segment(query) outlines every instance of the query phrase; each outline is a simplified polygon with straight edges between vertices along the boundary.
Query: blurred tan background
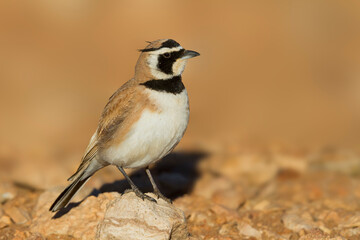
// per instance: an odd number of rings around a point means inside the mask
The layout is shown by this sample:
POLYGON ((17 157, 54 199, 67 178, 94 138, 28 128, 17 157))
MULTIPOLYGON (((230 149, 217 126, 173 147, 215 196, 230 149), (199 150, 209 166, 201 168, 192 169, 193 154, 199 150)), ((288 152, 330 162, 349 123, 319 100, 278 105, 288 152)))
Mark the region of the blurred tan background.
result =
POLYGON ((0 166, 3 174, 8 174, 15 178, 25 180, 30 171, 38 177, 37 182, 46 181, 48 185, 63 184, 43 177, 45 170, 39 171, 39 167, 58 169, 52 175, 69 175, 74 170, 97 124, 98 118, 108 98, 116 89, 133 76, 134 67, 139 54, 136 50, 145 47, 145 42, 161 38, 173 38, 186 48, 200 52, 201 56, 189 62, 183 76, 190 97, 191 113, 189 127, 179 148, 192 149, 231 144, 256 145, 282 145, 309 148, 321 146, 333 146, 357 149, 360 142, 360 2, 324 0, 312 1, 164 1, 65 1, 0 1, 0 166))

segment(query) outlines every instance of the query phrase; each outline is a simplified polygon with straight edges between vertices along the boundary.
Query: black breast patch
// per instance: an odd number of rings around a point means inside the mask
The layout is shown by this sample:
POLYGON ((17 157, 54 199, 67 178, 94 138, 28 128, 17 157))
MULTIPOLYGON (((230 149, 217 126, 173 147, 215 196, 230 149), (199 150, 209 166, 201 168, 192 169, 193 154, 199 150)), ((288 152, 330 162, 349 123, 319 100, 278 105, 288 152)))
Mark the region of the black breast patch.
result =
POLYGON ((150 80, 146 82, 141 84, 150 89, 157 91, 170 93, 174 94, 178 94, 182 92, 185 88, 184 83, 183 85, 181 76, 175 76, 169 79, 159 80, 150 80))

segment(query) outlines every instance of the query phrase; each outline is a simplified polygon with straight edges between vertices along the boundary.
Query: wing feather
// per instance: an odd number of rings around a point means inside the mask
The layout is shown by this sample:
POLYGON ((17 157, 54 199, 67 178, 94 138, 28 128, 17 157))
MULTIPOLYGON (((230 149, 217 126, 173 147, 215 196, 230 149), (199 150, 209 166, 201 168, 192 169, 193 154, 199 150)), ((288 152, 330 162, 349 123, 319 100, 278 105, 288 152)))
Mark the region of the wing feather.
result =
POLYGON ((99 125, 97 131, 93 135, 83 157, 80 165, 77 170, 68 180, 71 181, 85 169, 89 164, 91 160, 95 158, 104 145, 110 141, 114 138, 116 132, 120 129, 122 130, 123 124, 128 125, 131 121, 129 116, 134 116, 134 112, 137 112, 145 106, 142 105, 147 105, 143 101, 139 101, 139 89, 135 86, 139 86, 133 82, 135 81, 132 79, 126 83, 113 94, 110 98, 103 111, 99 121, 99 125))

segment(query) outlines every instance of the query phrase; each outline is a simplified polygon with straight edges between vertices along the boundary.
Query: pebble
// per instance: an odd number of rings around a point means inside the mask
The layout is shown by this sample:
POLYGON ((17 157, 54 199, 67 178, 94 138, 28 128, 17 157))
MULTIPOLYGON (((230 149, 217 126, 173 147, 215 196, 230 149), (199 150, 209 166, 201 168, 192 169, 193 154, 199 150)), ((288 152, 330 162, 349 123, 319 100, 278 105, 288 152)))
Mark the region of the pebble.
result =
POLYGON ((21 224, 25 223, 29 220, 27 215, 25 211, 19 208, 15 207, 12 207, 5 209, 5 214, 6 214, 17 224, 21 224))
POLYGON ((10 218, 10 217, 3 215, 0 219, 0 229, 1 229, 10 225, 12 222, 10 218))
POLYGON ((0 194, 0 204, 3 204, 8 201, 14 198, 14 194, 10 192, 7 192, 0 194))
POLYGON ((248 224, 246 223, 242 223, 238 226, 238 230, 240 234, 249 237, 254 237, 258 239, 260 239, 262 234, 260 231, 254 228, 248 224))
POLYGON ((298 215, 290 213, 286 213, 282 218, 282 222, 283 221, 285 227, 291 230, 296 232, 300 232, 302 230, 310 230, 315 227, 307 220, 303 218, 302 218, 298 215))

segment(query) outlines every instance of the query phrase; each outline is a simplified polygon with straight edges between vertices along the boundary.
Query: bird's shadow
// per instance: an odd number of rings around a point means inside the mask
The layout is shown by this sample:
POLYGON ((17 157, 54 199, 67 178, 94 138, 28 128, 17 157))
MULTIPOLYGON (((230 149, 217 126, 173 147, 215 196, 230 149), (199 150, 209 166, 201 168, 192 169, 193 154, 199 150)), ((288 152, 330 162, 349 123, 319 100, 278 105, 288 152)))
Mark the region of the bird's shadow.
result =
MULTIPOLYGON (((197 165, 202 159, 208 155, 207 153, 200 151, 183 151, 171 153, 160 161, 152 168, 150 170, 155 181, 161 192, 166 196, 172 200, 191 192, 195 183, 199 176, 197 165)), ((115 192, 122 193, 127 189, 131 188, 125 178, 121 180, 117 180, 111 183, 107 183, 103 185, 98 189, 94 189, 88 196, 97 196, 104 192, 115 192)), ((143 192, 151 192, 153 189, 144 169, 140 169, 133 172, 129 175, 132 180, 139 189, 143 192)), ((80 205, 84 199, 79 202, 71 203, 66 207, 57 212, 53 217, 53 219, 59 218, 68 213, 71 209, 80 205)))

